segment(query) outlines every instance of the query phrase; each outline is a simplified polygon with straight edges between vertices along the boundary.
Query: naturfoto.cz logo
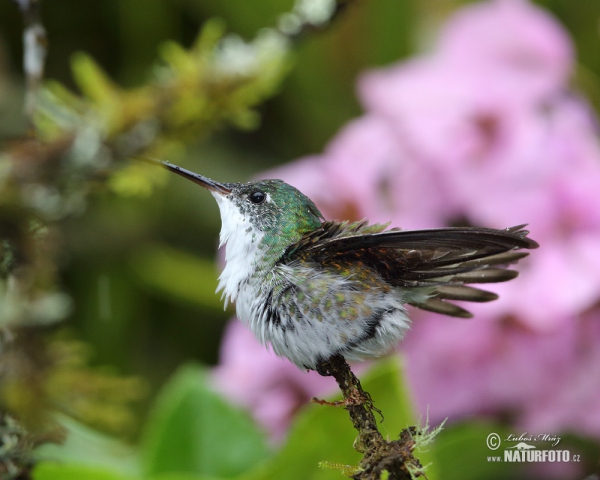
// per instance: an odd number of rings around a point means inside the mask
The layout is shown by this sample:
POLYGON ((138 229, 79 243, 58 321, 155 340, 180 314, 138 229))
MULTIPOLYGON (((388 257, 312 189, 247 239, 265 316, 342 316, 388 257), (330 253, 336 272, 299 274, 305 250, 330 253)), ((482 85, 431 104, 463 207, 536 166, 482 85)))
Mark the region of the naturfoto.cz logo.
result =
MULTIPOLYGON (((531 436, 525 433, 518 436, 513 434, 509 434, 504 441, 512 444, 504 446, 503 456, 490 456, 487 458, 488 462, 580 462, 580 455, 571 455, 569 450, 538 449, 534 442, 541 442, 548 443, 555 448, 560 442, 561 438, 554 435, 542 434, 535 436, 531 436)), ((495 451, 499 449, 504 442, 498 433, 490 433, 486 439, 486 445, 490 450, 495 451)))

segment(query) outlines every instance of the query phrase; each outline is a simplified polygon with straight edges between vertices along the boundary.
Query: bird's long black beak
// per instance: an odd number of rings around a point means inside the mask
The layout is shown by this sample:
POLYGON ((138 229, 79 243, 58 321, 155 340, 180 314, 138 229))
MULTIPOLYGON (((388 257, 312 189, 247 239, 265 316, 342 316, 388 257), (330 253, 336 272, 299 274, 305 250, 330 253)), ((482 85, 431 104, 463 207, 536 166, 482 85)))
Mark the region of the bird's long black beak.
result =
POLYGON ((167 161, 162 161, 151 159, 146 157, 141 159, 144 161, 153 164, 161 166, 172 172, 185 178, 209 190, 225 195, 231 194, 232 190, 226 186, 209 178, 173 164, 167 161))

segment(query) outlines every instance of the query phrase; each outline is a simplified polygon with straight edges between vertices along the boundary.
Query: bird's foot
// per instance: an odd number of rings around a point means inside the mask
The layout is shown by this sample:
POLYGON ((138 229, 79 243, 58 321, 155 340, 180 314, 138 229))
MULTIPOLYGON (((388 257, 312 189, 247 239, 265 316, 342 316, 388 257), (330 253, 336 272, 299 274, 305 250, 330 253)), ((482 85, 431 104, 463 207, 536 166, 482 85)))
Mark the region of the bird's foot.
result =
POLYGON ((383 416, 380 410, 374 406, 373 401, 370 394, 363 390, 359 380, 352 372, 350 368, 341 354, 337 354, 327 359, 317 362, 316 371, 323 376, 333 376, 342 391, 344 399, 340 401, 335 401, 331 402, 312 397, 311 402, 322 405, 350 407, 362 406, 370 412, 377 412, 381 417, 383 422, 383 416))
POLYGON ((372 400, 370 396, 367 392, 363 392, 367 394, 363 396, 355 396, 336 401, 329 401, 315 397, 310 398, 310 403, 315 403, 321 405, 337 407, 341 407, 356 406, 364 405, 371 410, 377 412, 383 417, 380 410, 375 407, 372 400))
POLYGON ((347 400, 333 401, 329 401, 315 397, 312 397, 310 400, 311 403, 315 403, 321 405, 331 406, 338 407, 344 407, 348 405, 347 400))

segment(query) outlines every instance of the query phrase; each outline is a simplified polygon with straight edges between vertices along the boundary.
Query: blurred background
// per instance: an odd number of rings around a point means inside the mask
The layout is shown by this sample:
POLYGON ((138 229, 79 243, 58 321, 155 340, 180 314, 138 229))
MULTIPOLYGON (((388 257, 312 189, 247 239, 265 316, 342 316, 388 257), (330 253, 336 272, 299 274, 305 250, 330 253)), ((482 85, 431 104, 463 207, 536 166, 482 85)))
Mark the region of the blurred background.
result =
MULTIPOLYGON (((147 392, 131 407, 134 420, 122 424, 79 416, 99 429, 135 439, 155 394, 178 366, 193 359, 207 366, 217 366, 222 337, 233 312, 231 305, 225 312, 216 289, 219 266, 217 251, 220 222, 212 197, 191 183, 153 173, 130 173, 106 185, 111 173, 126 168, 127 161, 117 155, 87 184, 85 208, 60 220, 60 236, 54 257, 57 283, 70 297, 70 312, 60 324, 47 327, 51 336, 76 344, 90 366, 113 375, 143 380, 133 389, 147 392), (136 188, 136 175, 144 177, 136 188)), ((345 127, 352 121, 374 111, 392 119, 377 95, 377 81, 386 82, 383 67, 444 50, 438 39, 448 20, 458 9, 485 2, 394 0, 352 1, 326 29, 311 31, 294 41, 286 73, 258 105, 251 120, 193 131, 159 151, 173 155, 168 159, 219 181, 243 181, 275 169, 276 175, 303 188, 331 218, 387 220, 408 228, 475 222, 501 228, 512 220, 509 215, 495 217, 459 206, 436 216, 423 207, 422 224, 411 216, 421 214, 418 207, 409 215, 404 206, 378 210, 362 192, 354 194, 342 183, 332 190, 362 197, 336 199, 316 190, 330 185, 336 168, 347 172, 351 165, 331 160, 342 155, 340 144, 362 135, 345 127), (304 156, 310 162, 277 168, 304 156)), ((293 9, 293 0, 244 1, 172 0, 100 0, 93 2, 54 0, 41 3, 41 13, 49 44, 44 77, 79 94, 81 86, 71 68, 80 51, 90 56, 113 82, 129 91, 159 79, 164 60, 158 60, 166 42, 175 42, 189 50, 208 19, 220 18, 227 30, 250 42, 261 30, 275 25, 282 14, 293 9)), ((549 0, 532 2, 550 15, 575 52, 556 53, 566 58, 559 85, 535 98, 536 108, 552 109, 558 91, 581 99, 588 116, 579 122, 591 132, 587 140, 590 162, 599 161, 594 110, 600 108, 600 2, 549 0)), ((22 17, 16 2, 1 0, 0 5, 0 141, 4 150, 14 152, 17 140, 27 133, 28 123, 23 111, 25 85, 22 64, 22 17)), ((591 473, 597 464, 600 413, 594 413, 593 426, 584 433, 568 420, 547 423, 582 438, 588 461, 583 471, 538 472, 539 477, 560 478, 591 473)), ((469 410, 521 427, 523 418, 495 398, 491 402, 440 410, 433 418, 440 421, 447 416, 468 417, 469 410)), ((409 385, 415 387, 418 408, 437 403, 422 384, 441 380, 409 368, 409 385)), ((544 328, 514 319, 519 315, 504 306, 492 312, 503 322, 537 335, 544 328)), ((590 315, 599 320, 594 301, 583 300, 569 311, 566 307, 560 317, 590 315)), ((585 402, 600 401, 600 372, 586 369, 589 392, 585 402)), ((407 347, 407 355, 418 357, 432 334, 418 331, 407 347)), ((523 205, 509 208, 515 223, 535 221, 535 209, 523 205), (518 216, 519 207, 529 215, 518 216)), ((328 389, 292 385, 303 392, 289 407, 294 410, 311 395, 328 389)), ((559 234, 532 225, 533 239, 559 234)), ((562 366, 560 360, 539 366, 546 376, 562 366)), ((548 357, 565 346, 557 343, 542 346, 548 357)), ((567 212, 560 231, 578 228, 567 212)), ((448 386, 468 390, 469 377, 448 386)), ((474 164, 457 159, 454 168, 467 170, 474 164)), ((544 208, 560 204, 560 191, 544 208)), ((593 211, 591 187, 584 202, 593 211)), ((504 196, 490 194, 496 209, 504 196)), ((223 367, 223 388, 227 392, 228 370, 223 367)), ((372 137, 374 151, 383 143, 377 135, 372 137)), ((289 422, 289 410, 273 422, 289 422)), ((546 279, 565 272, 547 270, 546 279)), ((582 403, 566 405, 566 409, 587 407, 582 403)), ((553 188, 541 180, 534 188, 553 188)), ((418 359, 413 363, 427 371, 427 365, 418 359)), ((486 336, 486 348, 498 344, 486 336)), ((490 394, 474 388, 472 396, 490 394)), ((43 135, 55 142, 57 137, 47 131, 43 135)), ((562 165, 566 167, 571 156, 567 151, 562 165)), ((509 290, 505 294, 514 302, 516 294, 509 290)), ((519 190, 517 182, 503 191, 519 190)), ((369 150, 366 139, 358 151, 369 150)), ((545 302, 544 295, 536 294, 536 301, 545 302)), ((377 185, 378 191, 395 187, 377 185)), ((569 348, 584 348, 575 341, 569 348)), ((368 172, 370 159, 361 168, 368 172)), ((541 50, 546 38, 540 33, 541 50)), ((546 169, 543 163, 531 168, 546 169)), ((399 156, 411 156, 403 149, 399 156)))

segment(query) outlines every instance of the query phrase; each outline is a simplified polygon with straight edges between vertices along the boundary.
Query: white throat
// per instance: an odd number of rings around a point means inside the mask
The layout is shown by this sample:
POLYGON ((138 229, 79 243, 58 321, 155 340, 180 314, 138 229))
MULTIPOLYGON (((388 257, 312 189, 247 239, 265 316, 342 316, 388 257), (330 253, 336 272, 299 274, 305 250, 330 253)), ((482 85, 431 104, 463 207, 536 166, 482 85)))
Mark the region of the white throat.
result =
POLYGON ((226 244, 226 264, 220 276, 217 291, 222 291, 222 295, 225 299, 225 308, 229 301, 235 301, 242 283, 256 270, 256 262, 259 251, 259 246, 264 234, 253 226, 247 217, 243 216, 238 209, 230 200, 218 193, 211 191, 219 206, 222 224, 219 248, 226 244))

